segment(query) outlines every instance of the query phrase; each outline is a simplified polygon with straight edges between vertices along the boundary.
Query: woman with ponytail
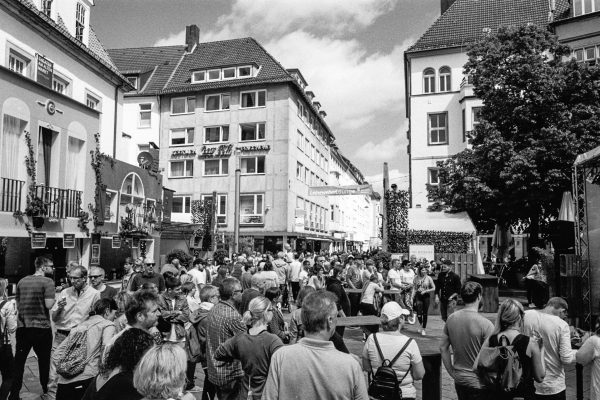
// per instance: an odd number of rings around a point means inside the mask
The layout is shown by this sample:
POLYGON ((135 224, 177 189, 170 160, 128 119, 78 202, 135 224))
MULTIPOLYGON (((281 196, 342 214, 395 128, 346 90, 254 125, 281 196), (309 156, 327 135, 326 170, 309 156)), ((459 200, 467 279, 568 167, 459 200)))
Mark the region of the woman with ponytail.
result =
POLYGON ((235 360, 240 360, 245 374, 243 382, 244 393, 248 393, 253 399, 260 399, 268 373, 272 354, 284 344, 278 336, 268 332, 267 327, 273 316, 274 309, 271 301, 260 295, 250 301, 248 309, 243 316, 243 323, 249 327, 248 332, 237 335, 223 343, 217 350, 214 357, 218 361, 231 362, 235 360))

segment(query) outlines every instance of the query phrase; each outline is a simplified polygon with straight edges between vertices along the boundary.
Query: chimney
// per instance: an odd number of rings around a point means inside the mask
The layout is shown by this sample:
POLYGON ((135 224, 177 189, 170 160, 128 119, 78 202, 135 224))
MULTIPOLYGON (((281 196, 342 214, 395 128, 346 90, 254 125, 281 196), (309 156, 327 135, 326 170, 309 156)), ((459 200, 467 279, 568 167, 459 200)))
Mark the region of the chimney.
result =
POLYGON ((324 118, 328 115, 327 114, 324 110, 320 110, 319 113, 319 115, 323 118, 324 118))
POLYGON ((313 105, 317 110, 320 110, 321 106, 321 103, 317 101, 315 101, 314 100, 313 105))
POLYGON ((199 43, 199 39, 200 33, 199 28, 197 25, 193 24, 193 25, 186 26, 186 38, 185 36, 186 51, 190 52, 193 50, 194 46, 198 44, 199 43))
POLYGON ((443 15, 452 5, 456 0, 441 0, 441 14, 443 15))
POLYGON ((314 92, 310 91, 307 91, 304 93, 308 96, 310 101, 312 101, 313 100, 315 96, 314 92))

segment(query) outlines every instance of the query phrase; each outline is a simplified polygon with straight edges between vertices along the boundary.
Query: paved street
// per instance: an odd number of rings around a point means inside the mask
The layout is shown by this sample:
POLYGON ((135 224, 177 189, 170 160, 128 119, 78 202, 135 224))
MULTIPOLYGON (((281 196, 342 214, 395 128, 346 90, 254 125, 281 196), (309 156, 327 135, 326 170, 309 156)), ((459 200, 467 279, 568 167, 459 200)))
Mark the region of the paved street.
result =
MULTIPOLYGON (((25 399, 36 399, 41 392, 41 388, 37 376, 37 362, 32 352, 27 362, 23 388, 21 397, 25 399)), ((359 329, 346 329, 345 336, 346 345, 353 354, 360 356, 362 351, 363 344, 362 339, 362 331, 359 329)), ((449 376, 442 366, 442 400, 454 400, 457 398, 454 390, 453 381, 449 376)), ((575 399, 575 365, 573 364, 567 368, 567 399, 575 399)), ((429 335, 440 336, 443 328, 443 323, 440 316, 434 315, 429 317, 428 328, 429 335)), ((589 367, 584 370, 584 399, 589 400, 590 373, 589 367)), ((202 373, 202 369, 198 366, 196 376, 196 382, 197 386, 202 387, 204 377, 202 373)), ((417 398, 421 398, 421 384, 417 381, 417 398)), ((495 314, 487 313, 485 316, 494 322, 495 314)), ((412 326, 408 325, 406 329, 416 331, 417 325, 412 326)), ((284 314, 289 317, 290 314, 284 314)))

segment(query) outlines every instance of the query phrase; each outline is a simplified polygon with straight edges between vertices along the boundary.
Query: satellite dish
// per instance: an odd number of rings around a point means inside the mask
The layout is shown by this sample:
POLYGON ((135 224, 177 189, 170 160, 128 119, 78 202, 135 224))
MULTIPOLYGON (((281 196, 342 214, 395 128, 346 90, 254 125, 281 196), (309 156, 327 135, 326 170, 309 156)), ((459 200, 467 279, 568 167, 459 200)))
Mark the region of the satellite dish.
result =
POLYGON ((153 157, 150 152, 145 151, 138 154, 137 160, 140 167, 145 169, 149 169, 152 164, 154 160, 153 157))

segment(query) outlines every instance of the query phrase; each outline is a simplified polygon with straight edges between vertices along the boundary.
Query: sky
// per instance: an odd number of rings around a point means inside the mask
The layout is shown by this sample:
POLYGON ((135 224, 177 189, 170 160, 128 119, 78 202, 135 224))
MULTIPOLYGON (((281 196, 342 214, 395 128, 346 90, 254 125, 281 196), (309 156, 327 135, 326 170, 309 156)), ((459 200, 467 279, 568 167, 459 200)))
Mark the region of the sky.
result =
POLYGON ((312 90, 327 113, 326 121, 331 128, 342 153, 354 163, 376 190, 382 189, 383 162, 389 162, 390 182, 402 187, 408 186, 408 157, 406 153, 408 123, 405 115, 404 72, 403 54, 440 15, 440 0, 96 0, 91 13, 91 24, 106 48, 119 48, 184 44, 186 25, 195 24, 200 27, 200 41, 204 42, 253 36, 286 68, 299 68, 309 84, 307 90, 312 90))

